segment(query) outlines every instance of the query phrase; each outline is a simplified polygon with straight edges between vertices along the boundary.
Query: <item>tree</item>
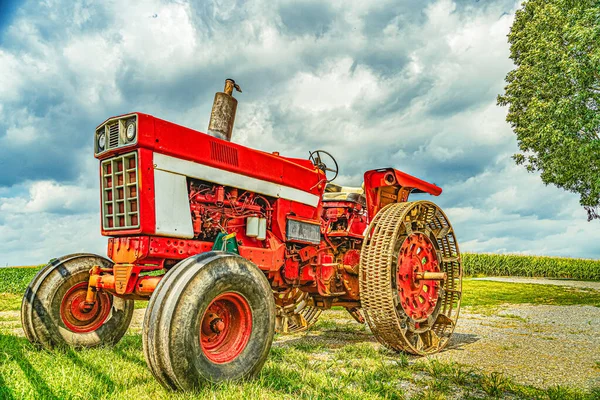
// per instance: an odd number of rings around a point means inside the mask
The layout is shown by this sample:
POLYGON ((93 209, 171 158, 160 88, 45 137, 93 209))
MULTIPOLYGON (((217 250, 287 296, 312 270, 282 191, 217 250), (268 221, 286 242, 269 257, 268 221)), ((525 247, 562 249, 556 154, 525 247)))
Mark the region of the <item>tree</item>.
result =
POLYGON ((507 84, 504 93, 498 97, 498 105, 509 105, 507 119, 517 136, 520 152, 513 157, 517 164, 523 165, 531 172, 539 171, 543 182, 579 194, 581 204, 588 212, 588 219, 600 218, 599 208, 600 204, 600 0, 526 0, 518 11, 508 37, 510 45, 510 56, 516 67, 506 77, 507 84))

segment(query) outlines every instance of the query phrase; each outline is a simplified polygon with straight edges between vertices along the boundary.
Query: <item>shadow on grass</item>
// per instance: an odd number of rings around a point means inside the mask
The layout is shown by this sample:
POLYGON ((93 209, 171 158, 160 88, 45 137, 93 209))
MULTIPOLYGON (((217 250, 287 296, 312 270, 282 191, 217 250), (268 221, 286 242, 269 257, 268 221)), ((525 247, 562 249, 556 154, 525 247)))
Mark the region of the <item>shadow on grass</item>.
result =
POLYGON ((7 386, 6 382, 0 373, 0 398, 8 400, 12 400, 16 398, 12 392, 7 386))
POLYGON ((323 331, 313 331, 297 334, 299 336, 289 339, 284 337, 274 345, 278 347, 291 347, 303 349, 313 348, 334 349, 340 348, 350 344, 365 343, 376 343, 375 338, 370 333, 362 331, 327 330, 323 331))
MULTIPOLYGON (((357 330, 352 331, 344 329, 340 330, 332 329, 320 331, 314 330, 299 334, 294 338, 279 341, 275 343, 275 347, 292 347, 300 349, 311 350, 311 348, 336 349, 344 347, 348 345, 363 343, 377 343, 376 339, 370 332, 357 330)), ((477 342, 481 339, 478 335, 454 332, 449 343, 442 351, 455 350, 460 350, 464 347, 477 342)))
POLYGON ((140 366, 147 369, 147 364, 143 356, 141 357, 136 357, 135 355, 128 353, 128 350, 132 350, 138 354, 140 354, 142 348, 141 335, 140 334, 136 335, 128 335, 123 338, 112 350, 112 352, 121 358, 126 361, 140 366))
POLYGON ((76 366, 90 375, 94 377, 95 380, 99 382, 104 386, 104 391, 95 394, 94 396, 93 389, 90 393, 91 397, 102 396, 106 394, 115 392, 115 385, 112 379, 106 374, 101 371, 96 367, 91 364, 84 361, 80 357, 76 351, 68 347, 64 352, 67 358, 76 366))
MULTIPOLYGON (((39 372, 41 367, 32 365, 29 361, 28 350, 36 350, 45 353, 51 357, 53 352, 49 352, 42 350, 38 350, 25 338, 10 335, 0 334, 0 348, 3 350, 0 353, 0 363, 4 364, 13 363, 18 365, 28 383, 36 394, 37 398, 53 400, 57 400, 63 397, 56 394, 39 372)), ((101 397, 116 391, 116 386, 112 379, 98 368, 92 365, 81 358, 77 351, 69 348, 62 351, 56 349, 56 353, 62 355, 79 369, 90 375, 96 382, 100 383, 99 388, 91 388, 90 395, 97 397, 101 397)), ((6 399, 10 400, 22 398, 15 394, 8 386, 5 377, 0 374, 0 399, 6 399)))
MULTIPOLYGON (((0 355, 1 359, 4 363, 11 362, 15 362, 23 372, 28 382, 37 394, 39 398, 54 400, 59 399, 45 381, 38 371, 28 360, 24 350, 28 347, 33 346, 24 338, 20 338, 15 336, 0 334, 0 347, 3 351, 0 355)), ((2 376, 0 376, 1 381, 0 392, 3 399, 14 399, 16 398, 7 386, 2 376)))

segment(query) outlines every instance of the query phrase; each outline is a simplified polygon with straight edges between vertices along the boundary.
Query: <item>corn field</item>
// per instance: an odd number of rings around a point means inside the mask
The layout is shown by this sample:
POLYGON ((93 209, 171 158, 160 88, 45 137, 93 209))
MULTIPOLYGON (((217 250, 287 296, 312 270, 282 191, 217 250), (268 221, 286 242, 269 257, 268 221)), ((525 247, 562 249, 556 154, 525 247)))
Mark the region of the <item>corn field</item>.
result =
POLYGON ((514 276, 560 278, 569 278, 583 280, 600 280, 600 260, 519 255, 480 254, 474 253, 462 253, 464 275, 473 276, 481 275, 490 276, 514 276))

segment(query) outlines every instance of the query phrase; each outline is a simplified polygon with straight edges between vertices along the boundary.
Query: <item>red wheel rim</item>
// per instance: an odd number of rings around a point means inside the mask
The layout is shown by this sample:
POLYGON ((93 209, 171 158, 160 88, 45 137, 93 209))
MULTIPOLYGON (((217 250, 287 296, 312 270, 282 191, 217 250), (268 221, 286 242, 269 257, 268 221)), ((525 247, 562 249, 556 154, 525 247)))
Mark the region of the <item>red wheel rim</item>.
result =
POLYGON ((252 329, 252 315, 250 307, 247 301, 242 295, 232 292, 227 292, 218 296, 212 301, 202 317, 200 328, 200 342, 202 350, 206 357, 214 363, 221 364, 230 362, 240 355, 248 343, 252 329))
POLYGON ((88 286, 88 282, 82 282, 75 285, 68 290, 63 297, 60 309, 60 315, 63 322, 68 329, 77 333, 83 333, 95 331, 106 321, 110 312, 112 305, 111 297, 107 293, 99 292, 96 297, 96 301, 93 307, 88 310, 84 308, 88 286))
POLYGON ((436 252, 432 242, 428 237, 421 233, 416 232, 408 236, 403 243, 400 249, 398 262, 397 277, 398 292, 403 309, 409 317, 416 321, 422 321, 432 314, 435 309, 439 295, 440 282, 433 280, 420 280, 416 277, 423 272, 439 272, 440 270, 436 252))

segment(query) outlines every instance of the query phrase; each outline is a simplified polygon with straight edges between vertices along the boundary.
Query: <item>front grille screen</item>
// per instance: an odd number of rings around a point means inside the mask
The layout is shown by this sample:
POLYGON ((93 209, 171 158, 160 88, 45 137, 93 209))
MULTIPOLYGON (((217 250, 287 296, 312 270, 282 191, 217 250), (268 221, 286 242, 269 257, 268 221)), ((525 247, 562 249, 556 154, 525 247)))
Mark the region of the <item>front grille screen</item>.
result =
POLYGON ((119 146, 120 128, 121 123, 118 121, 113 124, 109 126, 108 127, 107 131, 108 141, 108 145, 107 149, 110 149, 115 148, 119 146))
POLYGON ((102 211, 103 228, 106 230, 118 230, 137 228, 139 227, 138 175, 137 160, 137 153, 136 152, 102 161, 101 165, 102 173, 102 200, 103 204, 102 211))

